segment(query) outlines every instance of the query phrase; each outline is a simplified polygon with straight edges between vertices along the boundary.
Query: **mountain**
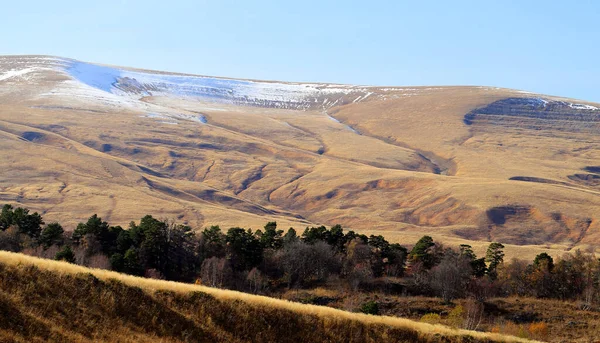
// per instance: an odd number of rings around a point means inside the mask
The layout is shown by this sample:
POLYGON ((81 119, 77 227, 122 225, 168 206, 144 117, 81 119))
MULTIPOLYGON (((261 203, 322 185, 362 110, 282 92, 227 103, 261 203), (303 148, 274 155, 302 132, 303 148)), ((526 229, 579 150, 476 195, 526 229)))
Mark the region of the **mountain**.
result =
POLYGON ((528 257, 548 248, 556 253, 577 248, 590 249, 600 241, 598 210, 600 203, 600 164, 599 160, 600 104, 495 87, 380 87, 229 79, 115 67, 49 56, 1 56, 0 61, 0 159, 5 167, 0 180, 0 203, 13 203, 42 212, 47 220, 56 220, 71 227, 95 213, 113 224, 125 224, 148 213, 201 227, 215 224, 258 228, 268 221, 277 221, 281 227, 337 224, 371 234, 382 234, 394 241, 410 245, 425 233, 450 244, 471 242, 480 253, 490 240, 507 244, 507 252, 528 257))

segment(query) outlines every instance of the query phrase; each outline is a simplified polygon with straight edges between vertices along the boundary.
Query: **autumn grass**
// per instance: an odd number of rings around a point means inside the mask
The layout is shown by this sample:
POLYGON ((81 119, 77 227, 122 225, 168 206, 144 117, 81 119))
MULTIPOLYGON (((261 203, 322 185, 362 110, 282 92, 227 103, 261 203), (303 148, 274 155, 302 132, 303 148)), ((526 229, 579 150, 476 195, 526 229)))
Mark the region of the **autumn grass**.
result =
MULTIPOLYGON (((340 341, 347 340, 356 342, 386 340, 394 342, 437 342, 446 340, 452 342, 530 342, 523 339, 497 334, 454 329, 444 326, 415 322, 408 319, 352 313, 321 306, 299 304, 277 299, 195 285, 135 277, 104 270, 91 269, 62 262, 41 259, 14 253, 0 252, 0 306, 4 303, 6 308, 18 307, 17 311, 26 318, 17 324, 27 327, 23 337, 43 337, 50 340, 80 342, 94 337, 103 341, 112 341, 111 336, 91 323, 72 324, 69 320, 79 314, 67 312, 68 306, 101 325, 105 323, 112 325, 117 337, 144 336, 139 341, 154 341, 153 334, 160 338, 160 342, 187 341, 178 332, 186 332, 193 337, 210 337, 215 341, 255 341, 249 337, 258 337, 262 334, 264 340, 287 341, 285 337, 293 337, 294 333, 303 335, 302 339, 308 341, 340 341), (295 323, 296 328, 279 327, 284 323, 295 323), (173 332, 169 325, 181 326, 180 331, 173 332), (47 332, 36 333, 37 327, 45 327, 47 332), (260 333, 253 332, 253 327, 262 328, 260 333), (84 302, 70 304, 78 299, 84 302), (276 321, 265 325, 263 321, 276 321), (63 321, 62 326, 52 325, 63 321), (39 322, 50 321, 43 326, 39 322)), ((7 335, 6 328, 0 325, 0 336, 7 335)))
POLYGON ((473 87, 449 87, 421 88, 409 97, 402 94, 407 90, 376 92, 366 102, 337 107, 328 112, 344 124, 329 119, 320 111, 296 111, 247 107, 206 104, 179 99, 153 98, 143 100, 172 112, 198 111, 210 118, 207 125, 184 121, 177 125, 163 125, 134 109, 117 110, 91 98, 81 102, 59 96, 51 98, 25 96, 51 90, 58 76, 48 72, 47 79, 39 84, 14 84, 21 93, 0 94, 0 160, 9 165, 0 181, 0 197, 4 203, 18 204, 42 213, 47 221, 59 221, 68 231, 95 213, 113 225, 124 225, 149 213, 158 218, 173 218, 199 229, 211 225, 259 228, 267 221, 277 221, 281 228, 339 224, 360 233, 384 234, 389 240, 409 246, 426 233, 445 243, 466 242, 483 251, 489 240, 515 244, 513 250, 507 245, 507 258, 517 256, 529 259, 542 250, 556 256, 571 248, 593 249, 600 240, 595 212, 600 203, 596 188, 582 185, 575 187, 508 180, 514 176, 526 176, 571 182, 567 177, 596 162, 600 155, 594 148, 595 135, 540 136, 543 132, 516 130, 491 132, 465 125, 461 119, 472 109, 499 99, 523 95, 510 90, 473 87), (488 232, 486 212, 490 207, 524 203, 533 207, 531 216, 510 220, 488 232), (423 172, 419 152, 456 164, 449 176, 423 172), (39 132, 44 138, 34 142, 21 139, 24 132, 39 132), (587 218, 593 219, 591 228, 584 233, 576 223, 587 218), (263 165, 261 179, 247 184, 263 165), (362 134, 355 134, 343 125, 348 123, 362 134), (138 166, 157 172, 161 177, 151 175, 138 166), (560 213, 560 221, 551 219, 560 213))
POLYGON ((469 316, 463 312, 464 316, 455 316, 457 309, 462 308, 463 311, 468 308, 472 300, 459 298, 451 303, 443 303, 439 298, 420 296, 402 296, 377 292, 351 292, 341 289, 336 292, 330 291, 322 295, 328 299, 317 298, 323 293, 318 290, 288 291, 283 296, 289 300, 312 303, 327 302, 327 306, 347 310, 355 310, 367 302, 373 301, 378 302, 381 314, 431 323, 448 325, 452 327, 465 327, 467 318, 471 318, 476 321, 478 330, 553 342, 578 342, 583 343, 600 341, 600 308, 596 306, 584 307, 581 302, 570 300, 542 299, 523 297, 501 297, 488 299, 482 304, 484 308, 483 317, 469 316))

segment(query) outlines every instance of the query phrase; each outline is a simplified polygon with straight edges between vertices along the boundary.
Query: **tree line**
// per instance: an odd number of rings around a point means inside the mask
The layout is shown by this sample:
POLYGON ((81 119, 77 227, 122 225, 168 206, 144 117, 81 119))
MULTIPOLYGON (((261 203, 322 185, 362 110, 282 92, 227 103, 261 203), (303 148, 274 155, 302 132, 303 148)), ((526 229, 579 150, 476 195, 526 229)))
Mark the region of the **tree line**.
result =
POLYGON ((185 282, 196 282, 215 287, 228 288, 257 293, 270 293, 282 288, 299 288, 336 283, 355 290, 369 290, 382 285, 390 290, 417 295, 436 295, 448 302, 460 297, 473 297, 479 300, 497 296, 531 296, 540 298, 579 299, 590 306, 600 299, 600 260, 594 256, 577 251, 573 254, 566 254, 556 261, 546 253, 539 254, 530 262, 520 260, 504 261, 504 246, 496 241, 490 244, 484 257, 477 257, 470 245, 461 245, 456 249, 447 247, 428 236, 422 237, 410 250, 399 244, 389 242, 382 236, 359 234, 353 231, 345 231, 339 224, 332 227, 308 227, 300 234, 292 227, 286 231, 279 229, 276 222, 269 222, 262 229, 256 230, 234 227, 224 231, 218 226, 211 226, 197 233, 189 226, 145 216, 137 223, 132 221, 127 229, 109 224, 95 214, 71 232, 66 232, 58 222, 46 224, 38 213, 30 213, 27 209, 5 205, 0 213, 0 249, 71 262, 91 267, 109 269, 128 274, 185 282))

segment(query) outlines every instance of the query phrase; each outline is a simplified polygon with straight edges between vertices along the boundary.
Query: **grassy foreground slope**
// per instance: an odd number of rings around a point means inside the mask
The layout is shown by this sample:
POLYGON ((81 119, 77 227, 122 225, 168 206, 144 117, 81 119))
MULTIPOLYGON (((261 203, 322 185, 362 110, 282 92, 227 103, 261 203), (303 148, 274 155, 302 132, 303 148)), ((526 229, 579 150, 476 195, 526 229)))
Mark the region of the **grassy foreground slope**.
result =
POLYGON ((193 285, 139 278, 102 270, 90 269, 61 262, 40 259, 19 254, 0 251, 0 342, 299 342, 527 342, 514 337, 452 329, 442 326, 414 322, 406 319, 355 314, 325 307, 298 304, 276 299, 193 285))

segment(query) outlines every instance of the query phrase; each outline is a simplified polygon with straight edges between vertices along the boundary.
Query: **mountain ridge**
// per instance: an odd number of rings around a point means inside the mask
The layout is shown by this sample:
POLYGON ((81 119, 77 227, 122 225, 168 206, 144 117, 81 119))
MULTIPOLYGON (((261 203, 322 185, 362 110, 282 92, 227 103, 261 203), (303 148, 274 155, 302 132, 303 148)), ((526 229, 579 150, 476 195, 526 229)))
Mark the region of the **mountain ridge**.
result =
POLYGON ((415 236, 435 233, 448 242, 470 242, 475 245, 492 240, 530 247, 532 252, 547 249, 557 252, 576 248, 589 249, 600 239, 596 210, 600 204, 593 162, 600 157, 595 150, 598 104, 495 87, 446 86, 434 87, 388 87, 242 80, 148 71, 83 63, 83 67, 71 69, 65 59, 41 56, 0 56, 0 129, 3 161, 11 165, 0 185, 0 201, 23 204, 73 226, 79 219, 73 205, 81 204, 80 214, 94 212, 124 224, 141 214, 152 213, 179 218, 193 225, 257 226, 270 219, 299 228, 311 224, 340 224, 399 240, 415 241, 415 236), (499 222, 489 215, 509 207, 499 222))
POLYGON ((423 85, 386 85, 366 84, 344 83, 321 81, 300 81, 269 79, 231 77, 201 74, 173 71, 169 71, 154 69, 142 68, 97 62, 85 61, 74 58, 55 55, 35 54, 16 54, 12 55, 0 55, 0 57, 11 58, 25 58, 34 57, 73 61, 118 69, 123 69, 131 71, 160 74, 166 74, 182 76, 186 76, 232 80, 272 83, 307 84, 316 84, 338 86, 347 86, 367 88, 399 89, 412 88, 480 88, 501 90, 518 92, 525 94, 545 96, 550 98, 570 100, 587 103, 600 104, 600 103, 579 98, 566 97, 558 95, 545 94, 527 90, 489 85, 465 84, 423 85))

